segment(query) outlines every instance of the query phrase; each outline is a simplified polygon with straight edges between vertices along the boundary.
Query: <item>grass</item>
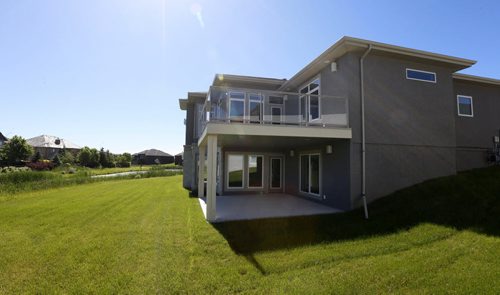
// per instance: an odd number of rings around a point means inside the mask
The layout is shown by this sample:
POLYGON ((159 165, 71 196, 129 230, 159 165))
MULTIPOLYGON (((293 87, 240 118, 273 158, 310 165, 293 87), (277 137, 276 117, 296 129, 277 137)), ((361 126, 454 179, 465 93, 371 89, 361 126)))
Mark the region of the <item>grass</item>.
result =
POLYGON ((190 198, 181 185, 181 176, 130 180, 117 180, 21 194, 0 202, 0 293, 221 293, 437 293, 500 294, 500 203, 500 168, 494 167, 460 174, 427 182, 398 192, 370 205, 371 220, 363 220, 361 210, 334 215, 231 222, 212 226, 204 221, 197 198, 190 198))
POLYGON ((91 169, 81 169, 72 174, 67 173, 63 175, 61 170, 45 171, 24 171, 8 173, 0 173, 0 199, 11 198, 11 195, 17 193, 61 187, 94 182, 98 182, 114 180, 118 178, 123 179, 144 178, 170 176, 175 175, 182 174, 182 171, 171 169, 165 169, 160 166, 153 166, 145 170, 143 170, 148 172, 137 175, 123 175, 111 177, 96 178, 92 178, 93 174, 91 169))

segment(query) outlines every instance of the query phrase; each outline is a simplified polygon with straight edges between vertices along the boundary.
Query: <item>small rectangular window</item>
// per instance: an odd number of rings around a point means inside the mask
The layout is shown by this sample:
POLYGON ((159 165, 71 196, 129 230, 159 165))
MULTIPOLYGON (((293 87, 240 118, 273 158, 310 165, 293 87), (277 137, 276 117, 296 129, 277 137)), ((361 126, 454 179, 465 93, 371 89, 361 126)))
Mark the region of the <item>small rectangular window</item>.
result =
POLYGON ((468 96, 461 95, 457 95, 457 101, 458 115, 460 116, 473 117, 473 106, 472 97, 468 96))
POLYGON ((283 104, 283 97, 281 96, 271 96, 270 94, 269 99, 269 103, 272 104, 283 104))
POLYGON ((408 79, 422 81, 436 83, 436 74, 437 73, 418 70, 410 69, 406 69, 406 78, 408 79))

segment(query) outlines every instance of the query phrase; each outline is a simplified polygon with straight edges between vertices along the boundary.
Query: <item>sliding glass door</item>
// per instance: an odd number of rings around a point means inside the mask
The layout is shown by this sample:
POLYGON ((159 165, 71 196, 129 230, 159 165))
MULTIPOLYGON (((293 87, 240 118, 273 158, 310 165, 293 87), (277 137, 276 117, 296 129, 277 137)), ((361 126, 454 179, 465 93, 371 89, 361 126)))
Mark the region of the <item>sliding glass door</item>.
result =
POLYGON ((304 154, 300 156, 300 190, 301 192, 317 196, 319 196, 320 192, 320 154, 304 154))

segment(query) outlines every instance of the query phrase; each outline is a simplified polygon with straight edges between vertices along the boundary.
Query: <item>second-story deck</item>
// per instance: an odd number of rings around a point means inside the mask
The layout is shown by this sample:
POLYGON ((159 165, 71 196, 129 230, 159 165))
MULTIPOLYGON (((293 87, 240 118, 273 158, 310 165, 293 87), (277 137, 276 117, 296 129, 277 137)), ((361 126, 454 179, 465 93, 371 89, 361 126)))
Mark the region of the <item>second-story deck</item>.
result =
POLYGON ((218 130, 220 134, 254 135, 264 135, 287 136, 291 134, 295 136, 303 136, 341 138, 351 138, 351 131, 348 118, 348 100, 344 97, 321 95, 318 89, 298 93, 211 86, 203 106, 198 109, 197 136, 201 141, 210 125, 218 130))

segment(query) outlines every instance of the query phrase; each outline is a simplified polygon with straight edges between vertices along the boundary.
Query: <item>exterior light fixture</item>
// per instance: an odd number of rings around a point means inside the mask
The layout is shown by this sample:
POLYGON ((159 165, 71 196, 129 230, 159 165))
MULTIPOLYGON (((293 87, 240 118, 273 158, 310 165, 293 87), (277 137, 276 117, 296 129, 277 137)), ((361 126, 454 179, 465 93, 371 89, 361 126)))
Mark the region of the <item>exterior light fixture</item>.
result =
POLYGON ((294 150, 290 150, 290 157, 294 157, 294 150))
POLYGON ((327 145, 326 148, 326 153, 328 154, 332 154, 333 150, 333 149, 332 145, 327 145))

